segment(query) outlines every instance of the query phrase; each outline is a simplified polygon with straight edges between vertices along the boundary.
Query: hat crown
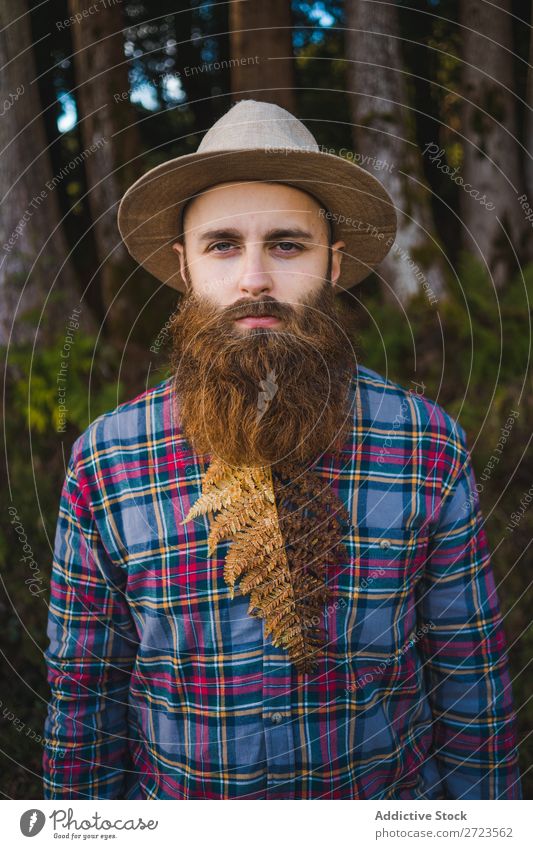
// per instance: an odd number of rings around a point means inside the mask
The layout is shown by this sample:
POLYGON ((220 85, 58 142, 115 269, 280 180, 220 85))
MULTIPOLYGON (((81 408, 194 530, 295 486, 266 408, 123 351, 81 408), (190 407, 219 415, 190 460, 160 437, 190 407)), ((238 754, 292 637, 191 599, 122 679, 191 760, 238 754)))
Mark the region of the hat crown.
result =
POLYGON ((207 131, 198 148, 198 153, 240 149, 265 149, 276 148, 318 151, 318 145, 314 137, 301 121, 289 112, 276 104, 251 100, 241 100, 230 109, 207 131))

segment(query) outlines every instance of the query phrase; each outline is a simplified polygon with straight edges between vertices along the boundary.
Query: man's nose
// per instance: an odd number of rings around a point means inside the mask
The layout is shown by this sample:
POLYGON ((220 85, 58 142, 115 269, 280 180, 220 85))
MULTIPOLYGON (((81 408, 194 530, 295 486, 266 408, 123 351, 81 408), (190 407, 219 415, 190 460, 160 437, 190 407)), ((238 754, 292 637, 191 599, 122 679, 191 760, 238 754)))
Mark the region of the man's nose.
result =
POLYGON ((258 295, 272 288, 272 281, 266 265, 266 259, 264 255, 261 243, 251 243, 245 248, 239 281, 239 288, 241 292, 253 295, 258 295))

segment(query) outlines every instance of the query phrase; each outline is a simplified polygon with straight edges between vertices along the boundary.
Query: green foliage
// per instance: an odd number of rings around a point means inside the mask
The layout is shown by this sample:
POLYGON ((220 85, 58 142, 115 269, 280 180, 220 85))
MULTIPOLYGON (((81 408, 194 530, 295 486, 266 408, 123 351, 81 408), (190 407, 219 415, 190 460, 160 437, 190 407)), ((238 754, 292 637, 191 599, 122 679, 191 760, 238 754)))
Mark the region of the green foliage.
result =
POLYGON ((122 387, 105 381, 105 361, 112 357, 112 349, 105 344, 100 346, 96 360, 96 337, 78 333, 65 361, 62 351, 65 339, 64 334, 48 347, 33 351, 26 346, 10 351, 9 359, 17 374, 12 383, 13 402, 17 411, 21 413, 25 422, 37 434, 44 434, 51 431, 61 432, 62 420, 58 390, 64 388, 68 422, 82 432, 94 418, 116 406, 122 387), (66 368, 62 370, 62 363, 66 363, 66 368), (88 389, 92 383, 93 393, 88 389))
POLYGON ((530 324, 530 304, 533 297, 533 264, 522 269, 502 292, 496 292, 485 269, 471 256, 463 254, 460 258, 457 276, 449 281, 449 298, 431 306, 423 293, 412 300, 407 311, 399 317, 397 307, 382 301, 377 291, 365 302, 367 313, 362 325, 361 339, 365 364, 382 373, 396 374, 399 382, 415 379, 421 373, 428 392, 436 400, 443 399, 473 423, 480 425, 488 407, 498 406, 498 398, 509 395, 509 385, 520 386, 530 366, 531 329, 530 324))
POLYGON ((1 717, 0 733, 8 756, 3 764, 6 780, 2 790, 14 798, 42 798, 40 777, 42 747, 35 736, 42 734, 48 691, 42 653, 47 644, 46 633, 52 551, 61 488, 71 447, 78 434, 98 415, 114 408, 122 399, 123 388, 113 377, 116 352, 110 346, 78 329, 66 360, 61 356, 65 340, 64 330, 48 345, 32 349, 31 345, 10 348, 5 383, 5 452, 2 462, 8 502, 0 517, 0 568, 2 579, 0 594, 0 615, 2 622, 2 642, 7 659, 3 675, 2 702, 7 714, 15 713, 18 726, 1 717), (59 421, 57 376, 63 360, 68 363, 65 376, 66 424, 63 432, 58 431, 59 421), (42 592, 31 594, 27 581, 36 574, 39 578, 37 586, 42 592), (24 556, 30 557, 36 565, 31 571, 24 556), (20 534, 14 529, 18 522, 20 534))

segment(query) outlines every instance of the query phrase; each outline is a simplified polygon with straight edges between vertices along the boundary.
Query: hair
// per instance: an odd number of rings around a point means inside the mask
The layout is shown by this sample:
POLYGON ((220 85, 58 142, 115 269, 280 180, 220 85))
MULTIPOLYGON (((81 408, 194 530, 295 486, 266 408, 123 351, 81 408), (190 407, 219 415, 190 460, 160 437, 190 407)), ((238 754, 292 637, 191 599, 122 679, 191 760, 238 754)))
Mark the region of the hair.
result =
POLYGON ((310 292, 297 306, 266 295, 251 304, 245 299, 222 308, 201 296, 194 295, 184 300, 169 325, 172 342, 170 363, 178 403, 177 413, 184 435, 199 453, 212 453, 234 465, 284 462, 289 458, 304 462, 345 443, 344 427, 350 428, 351 419, 349 390, 354 364, 357 315, 339 309, 332 287, 325 278, 320 289, 310 292), (270 331, 257 327, 243 333, 234 327, 235 319, 246 314, 260 315, 271 314, 283 320, 281 327, 270 331))

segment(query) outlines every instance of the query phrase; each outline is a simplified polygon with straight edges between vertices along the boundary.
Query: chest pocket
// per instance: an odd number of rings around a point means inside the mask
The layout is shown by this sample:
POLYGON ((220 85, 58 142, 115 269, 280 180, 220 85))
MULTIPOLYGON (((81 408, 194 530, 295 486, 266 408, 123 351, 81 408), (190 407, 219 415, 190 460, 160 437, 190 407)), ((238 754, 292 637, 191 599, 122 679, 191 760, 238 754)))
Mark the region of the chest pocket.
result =
POLYGON ((363 661, 380 660, 396 652, 415 626, 414 589, 424 567, 427 554, 429 539, 427 532, 418 528, 365 526, 357 525, 344 540, 349 556, 348 562, 337 569, 333 583, 337 605, 328 625, 330 645, 336 644, 339 653, 350 657, 357 655, 363 661))

